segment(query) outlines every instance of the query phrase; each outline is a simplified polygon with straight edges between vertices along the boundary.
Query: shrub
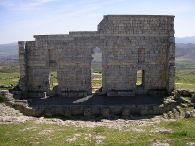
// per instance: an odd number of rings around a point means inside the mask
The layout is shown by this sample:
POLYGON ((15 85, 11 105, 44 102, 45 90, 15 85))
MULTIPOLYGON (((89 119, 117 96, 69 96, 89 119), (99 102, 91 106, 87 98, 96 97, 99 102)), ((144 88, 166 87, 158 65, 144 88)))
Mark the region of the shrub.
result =
POLYGON ((5 100, 5 98, 4 97, 0 95, 0 103, 4 102, 5 100))
POLYGON ((93 131, 96 133, 101 133, 105 131, 105 127, 101 126, 97 126, 99 127, 95 127, 93 131))

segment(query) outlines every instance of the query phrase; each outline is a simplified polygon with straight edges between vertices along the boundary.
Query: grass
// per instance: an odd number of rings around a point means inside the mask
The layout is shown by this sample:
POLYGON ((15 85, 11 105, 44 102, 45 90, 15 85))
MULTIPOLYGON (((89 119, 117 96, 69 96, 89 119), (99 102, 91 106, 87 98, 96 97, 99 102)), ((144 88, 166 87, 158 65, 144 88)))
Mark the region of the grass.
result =
POLYGON ((100 88, 102 85, 102 81, 99 79, 96 79, 92 80, 92 87, 96 88, 100 88))
POLYGON ((161 126, 164 127, 172 129, 174 131, 171 133, 165 135, 170 139, 173 139, 172 143, 174 144, 175 143, 179 143, 181 145, 186 145, 187 141, 189 142, 190 141, 195 142, 195 118, 191 118, 193 119, 181 119, 177 121, 171 122, 165 122, 161 123, 161 126))
POLYGON ((183 70, 181 71, 177 71, 176 74, 175 79, 176 85, 176 89, 188 89, 195 90, 195 70, 183 70))
POLYGON ((19 80, 19 76, 20 76, 18 72, 15 72, 11 73, 0 73, 0 89, 9 89, 15 86, 15 84, 16 86, 19 80))
POLYGON ((3 73, 8 73, 19 72, 19 67, 16 63, 16 65, 12 64, 14 63, 8 64, 5 65, 4 63, 4 65, 0 63, 0 72, 3 73))
POLYGON ((162 122, 158 124, 152 126, 148 126, 142 127, 143 131, 133 131, 129 129, 133 127, 130 127, 125 130, 119 130, 111 128, 107 128, 102 126, 100 126, 93 128, 84 128, 51 124, 40 124, 33 122, 29 122, 18 124, 9 124, 0 126, 0 146, 19 146, 17 145, 24 146, 29 145, 33 142, 39 142, 39 145, 45 146, 50 145, 56 145, 54 146, 63 145, 71 145, 69 146, 84 145, 90 146, 96 145, 96 136, 101 136, 103 137, 101 145, 111 146, 114 145, 121 146, 125 145, 140 146, 142 145, 147 146, 151 145, 152 141, 157 140, 161 141, 168 140, 172 146, 184 145, 188 142, 195 142, 195 119, 193 118, 191 119, 185 119, 179 120, 175 122, 162 122), (154 133, 150 132, 156 127, 160 127, 163 128, 172 129, 172 133, 154 133), (68 139, 72 138, 76 137, 74 141, 68 141, 68 139))
POLYGON ((186 60, 176 59, 176 66, 177 70, 190 70, 188 69, 192 70, 195 70, 195 60, 186 60))
POLYGON ((51 80, 51 84, 50 88, 51 90, 56 86, 58 85, 57 72, 54 72, 54 71, 50 73, 51 80))

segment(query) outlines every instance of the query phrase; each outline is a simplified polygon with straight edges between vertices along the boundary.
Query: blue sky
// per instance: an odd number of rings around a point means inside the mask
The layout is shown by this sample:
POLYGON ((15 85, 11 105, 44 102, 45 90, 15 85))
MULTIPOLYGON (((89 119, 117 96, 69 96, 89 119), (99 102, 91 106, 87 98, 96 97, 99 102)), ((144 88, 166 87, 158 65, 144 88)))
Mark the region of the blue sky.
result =
POLYGON ((38 34, 64 34, 69 32, 67 31, 97 30, 97 24, 103 19, 103 15, 112 14, 127 14, 162 15, 175 15, 175 37, 195 36, 195 0, 0 0, 0 43, 6 43, 15 42, 19 40, 33 40, 33 35, 38 34))

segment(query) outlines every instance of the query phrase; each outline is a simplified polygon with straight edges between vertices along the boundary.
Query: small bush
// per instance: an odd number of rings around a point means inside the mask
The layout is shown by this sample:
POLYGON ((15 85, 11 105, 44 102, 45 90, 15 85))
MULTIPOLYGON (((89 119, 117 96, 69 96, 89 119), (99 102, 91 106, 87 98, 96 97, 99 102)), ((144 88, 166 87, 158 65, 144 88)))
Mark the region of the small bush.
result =
POLYGON ((185 137, 189 136, 189 135, 188 131, 185 130, 181 130, 183 131, 173 132, 173 136, 176 137, 185 137))
POLYGON ((6 99, 2 96, 0 96, 0 103, 4 102, 5 100, 6 99))
POLYGON ((93 131, 96 133, 103 133, 105 131, 105 127, 101 126, 97 126, 99 127, 95 127, 93 131))

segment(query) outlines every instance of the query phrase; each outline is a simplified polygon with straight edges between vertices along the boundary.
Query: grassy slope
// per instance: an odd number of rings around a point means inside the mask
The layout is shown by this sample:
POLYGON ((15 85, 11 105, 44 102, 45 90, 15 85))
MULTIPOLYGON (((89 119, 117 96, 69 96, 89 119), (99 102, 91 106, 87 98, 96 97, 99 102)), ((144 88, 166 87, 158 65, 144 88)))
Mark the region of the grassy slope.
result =
MULTIPOLYGON (((8 86, 13 85, 13 86, 17 85, 17 84, 19 80, 19 73, 17 72, 13 72, 15 73, 0 73, 0 86, 8 86)), ((2 87, 0 87, 0 89, 5 89, 2 87)))
POLYGON ((195 60, 188 60, 176 59, 176 74, 175 79, 176 85, 176 89, 188 89, 195 90, 195 60))
POLYGON ((176 74, 175 80, 176 84, 176 89, 188 89, 195 90, 195 71, 178 71, 176 74))

